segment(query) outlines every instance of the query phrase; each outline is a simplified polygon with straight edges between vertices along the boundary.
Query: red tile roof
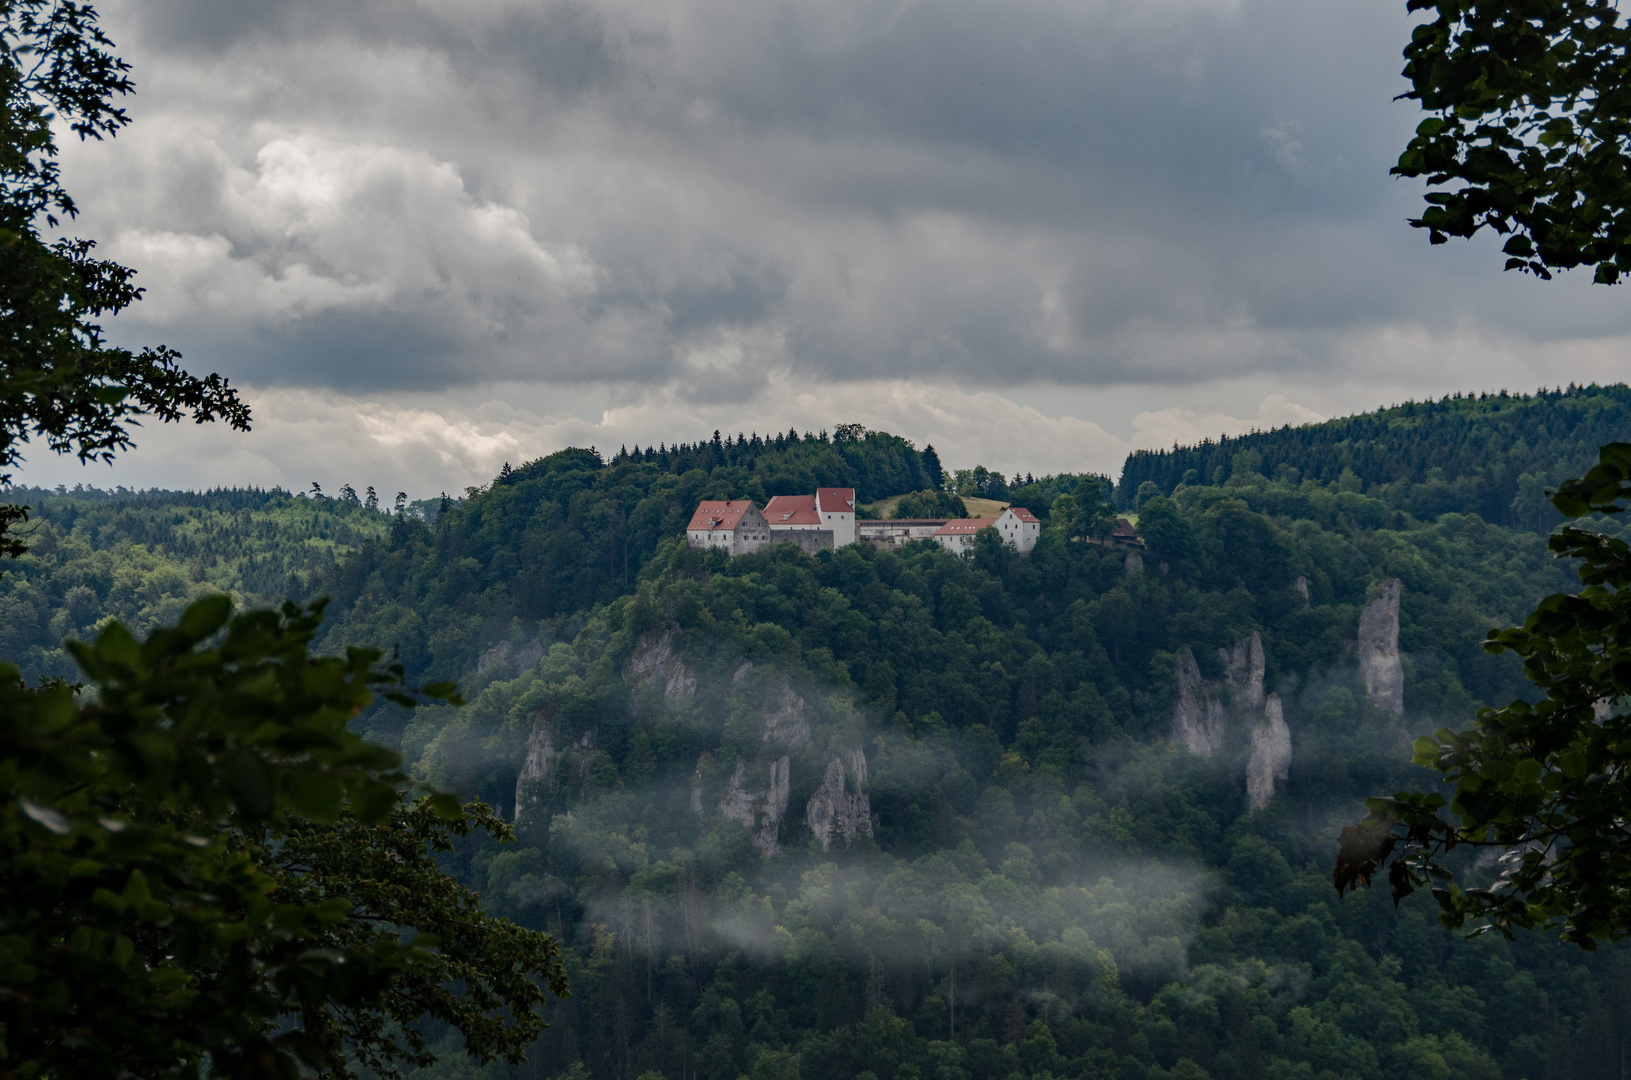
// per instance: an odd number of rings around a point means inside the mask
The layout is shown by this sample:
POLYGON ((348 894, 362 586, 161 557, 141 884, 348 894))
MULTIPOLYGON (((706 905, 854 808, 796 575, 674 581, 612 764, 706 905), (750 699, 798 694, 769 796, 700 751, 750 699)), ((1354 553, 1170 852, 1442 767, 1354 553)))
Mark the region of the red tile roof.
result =
POLYGON ((816 508, 816 495, 779 495, 771 498, 764 511, 767 522, 770 526, 803 525, 819 525, 821 520, 816 508))
POLYGON ((737 527, 743 514, 755 506, 750 500, 704 500, 699 504, 687 530, 724 531, 732 531, 737 527))
POLYGON ((955 519, 947 521, 934 535, 971 535, 986 527, 991 527, 995 525, 996 519, 955 519))
POLYGON ((1040 520, 1025 507, 1011 507, 1009 508, 1018 519, 1024 522, 1040 524, 1040 520))
POLYGON ((819 508, 822 512, 833 513, 853 513, 855 508, 855 489, 843 488, 818 488, 816 496, 819 508))

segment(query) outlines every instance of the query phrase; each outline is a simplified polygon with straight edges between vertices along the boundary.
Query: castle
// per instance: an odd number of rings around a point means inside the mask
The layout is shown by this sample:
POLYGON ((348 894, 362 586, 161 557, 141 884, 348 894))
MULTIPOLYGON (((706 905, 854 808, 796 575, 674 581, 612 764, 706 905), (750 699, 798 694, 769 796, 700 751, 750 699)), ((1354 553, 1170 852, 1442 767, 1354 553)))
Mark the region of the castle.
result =
POLYGON ((854 488, 819 488, 814 495, 779 495, 772 497, 762 511, 750 500, 703 500, 686 528, 690 547, 722 550, 731 555, 746 554, 767 544, 792 543, 808 553, 864 542, 881 547, 896 547, 910 540, 929 539, 959 554, 972 551, 976 535, 985 528, 994 528, 1003 541, 1023 554, 1031 551, 1040 535, 1041 521, 1024 507, 1010 507, 994 518, 857 520, 854 488))

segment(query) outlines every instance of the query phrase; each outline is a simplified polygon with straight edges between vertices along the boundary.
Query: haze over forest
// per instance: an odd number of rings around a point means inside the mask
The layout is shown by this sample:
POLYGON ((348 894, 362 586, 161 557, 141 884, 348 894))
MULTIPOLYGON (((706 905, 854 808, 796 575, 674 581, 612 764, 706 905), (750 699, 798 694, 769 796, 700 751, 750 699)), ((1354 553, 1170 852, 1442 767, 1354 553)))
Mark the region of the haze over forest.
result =
POLYGON ((1625 1080, 1631 1050, 1631 884, 1623 834, 1631 789, 1630 319, 1613 284, 1631 272, 1624 28, 1610 2, 1359 4, 1272 0, 779 2, 183 0, 0 1, 0 1080, 1260 1080, 1625 1080))
POLYGON ((376 510, 357 495, 235 489, 201 493, 14 490, 36 507, 30 553, 0 578, 0 646, 33 676, 73 672, 58 643, 115 616, 139 632, 174 619, 191 599, 224 589, 244 604, 329 596, 323 642, 390 648, 415 680, 456 678, 470 702, 461 708, 372 708, 353 722, 432 785, 485 800, 515 825, 521 842, 464 841, 442 862, 490 911, 562 941, 573 996, 545 1007, 551 1024, 521 1067, 469 1065, 445 1023, 422 1024, 440 1061, 411 1077, 868 1078, 1610 1077, 1623 1051, 1631 960, 1623 947, 1588 954, 1539 934, 1467 941, 1437 925, 1426 901, 1394 909, 1381 889, 1338 899, 1328 874, 1334 836, 1367 793, 1427 782, 1409 759, 1409 738, 1531 691, 1516 663, 1478 649, 1487 628, 1512 623, 1571 576, 1544 548, 1557 517, 1542 494, 1631 421, 1631 388, 1615 384, 1539 396, 1473 395, 1127 459, 1117 486, 1091 474, 945 473, 944 487, 1033 509, 1045 526, 1028 557, 987 536, 967 558, 919 541, 891 551, 861 543, 811 556, 783 546, 736 558, 686 548, 682 530, 698 500, 853 485, 863 509, 919 490, 934 470, 920 447, 855 425, 754 443, 710 439, 609 457, 573 449, 522 464, 458 499, 376 510), (1399 666, 1397 701, 1369 690, 1363 665, 1378 649, 1399 666), (1091 539, 1116 514, 1137 518, 1140 546, 1112 547, 1091 539), (1285 734, 1283 758, 1264 759, 1259 736, 1274 724, 1285 734))

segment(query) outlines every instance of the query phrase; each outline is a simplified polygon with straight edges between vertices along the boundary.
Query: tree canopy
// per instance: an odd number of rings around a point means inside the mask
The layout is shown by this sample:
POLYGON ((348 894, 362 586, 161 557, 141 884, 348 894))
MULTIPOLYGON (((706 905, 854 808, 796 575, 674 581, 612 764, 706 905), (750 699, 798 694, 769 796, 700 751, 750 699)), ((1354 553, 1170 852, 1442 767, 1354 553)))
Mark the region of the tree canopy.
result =
POLYGON ((1434 18, 1416 27, 1404 52, 1411 88, 1402 96, 1417 101, 1427 114, 1392 172, 1427 180, 1427 209, 1410 224, 1426 230, 1435 245, 1489 228, 1505 237, 1506 267, 1550 279, 1553 270, 1592 266, 1596 282, 1614 284, 1631 266, 1631 54, 1631 32, 1613 0, 1407 0, 1409 12, 1428 11, 1434 18))
MULTIPOLYGON (((1485 649, 1497 655, 1509 652, 1521 658, 1525 673, 1542 697, 1479 710, 1477 727, 1459 732, 1446 728, 1415 740, 1415 761, 1441 772, 1452 794, 1418 791, 1368 799, 1369 817, 1345 831, 1335 877, 1339 891, 1368 878, 1394 851, 1389 876, 1396 900, 1432 883, 1447 926, 1478 922, 1478 931, 1547 928, 1587 948, 1631 935, 1631 856, 1627 856, 1626 808, 1631 805, 1631 719, 1620 707, 1631 690, 1631 544, 1572 524, 1548 541, 1557 556, 1577 561, 1580 592, 1546 596, 1521 626, 1491 631, 1485 649), (1458 847, 1500 850, 1502 872, 1493 882, 1473 888, 1453 883, 1443 858, 1458 847)), ((1624 512, 1631 496, 1631 443, 1614 443, 1602 448, 1599 463, 1583 477, 1562 484, 1551 500, 1569 518, 1624 512)))
MULTIPOLYGON (((169 423, 190 415, 199 423, 223 419, 236 429, 248 430, 251 413, 225 379, 213 374, 199 379, 181 369, 177 352, 162 345, 136 352, 108 344, 98 320, 124 309, 141 297, 131 268, 94 257, 94 241, 72 238, 50 240, 43 234, 77 215, 77 207, 60 182, 53 123, 63 123, 80 138, 111 138, 130 121, 117 101, 134 90, 128 63, 116 56, 92 6, 68 0, 3 0, 0 4, 0 486, 8 483, 29 439, 52 451, 105 461, 132 444, 131 420, 149 414, 169 423)), ((25 549, 11 529, 27 515, 25 506, 0 504, 0 554, 16 556, 25 549)))
MULTIPOLYGON (((399 1027, 429 1013, 464 1028, 471 1053, 517 1060, 542 1024, 533 1006, 566 989, 556 947, 549 938, 482 915, 475 897, 438 871, 431 856, 474 828, 508 838, 508 828, 482 808, 439 795, 402 807, 397 755, 348 731, 348 720, 380 691, 403 706, 416 703, 376 651, 352 649, 343 657, 314 657, 307 652, 322 611, 247 612, 231 619, 229 599, 216 595, 193 604, 178 623, 138 641, 115 621, 91 643, 69 646, 96 693, 84 702, 67 682, 27 689, 12 666, 0 665, 0 780, 8 796, 0 806, 0 1071, 20 1076, 197 1074, 205 1061, 214 1076, 351 1075, 350 1057, 388 1071, 392 1059, 424 1060, 423 1040, 399 1027)), ((431 698, 453 698, 451 685, 425 688, 431 698)))

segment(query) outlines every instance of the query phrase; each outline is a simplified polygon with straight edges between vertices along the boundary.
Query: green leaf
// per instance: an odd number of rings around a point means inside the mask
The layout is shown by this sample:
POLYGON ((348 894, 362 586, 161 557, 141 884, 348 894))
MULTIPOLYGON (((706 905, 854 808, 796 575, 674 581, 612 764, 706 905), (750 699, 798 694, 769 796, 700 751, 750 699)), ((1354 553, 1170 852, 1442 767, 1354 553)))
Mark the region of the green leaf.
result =
POLYGON ((390 784, 379 781, 370 780, 353 787, 350 793, 351 810, 359 820, 371 824, 377 824, 387 819, 398 800, 399 794, 396 788, 390 784))
POLYGON ((251 819, 262 820, 270 816, 274 806, 274 788, 270 769, 260 756, 247 748, 240 748, 227 759, 225 771, 228 792, 239 810, 251 819))
POLYGON ((194 643, 207 639, 225 625, 231 613, 233 603, 228 595, 207 596, 196 601, 187 608, 176 628, 194 643))
POLYGON ((436 815, 444 820, 454 821, 460 819, 464 813, 462 805, 454 794, 438 792, 427 797, 427 802, 430 808, 436 815))
POLYGON ((340 812, 344 795, 344 783, 339 777, 312 769, 302 769, 289 774, 286 790, 291 805, 295 812, 311 819, 326 822, 335 820, 340 812))

